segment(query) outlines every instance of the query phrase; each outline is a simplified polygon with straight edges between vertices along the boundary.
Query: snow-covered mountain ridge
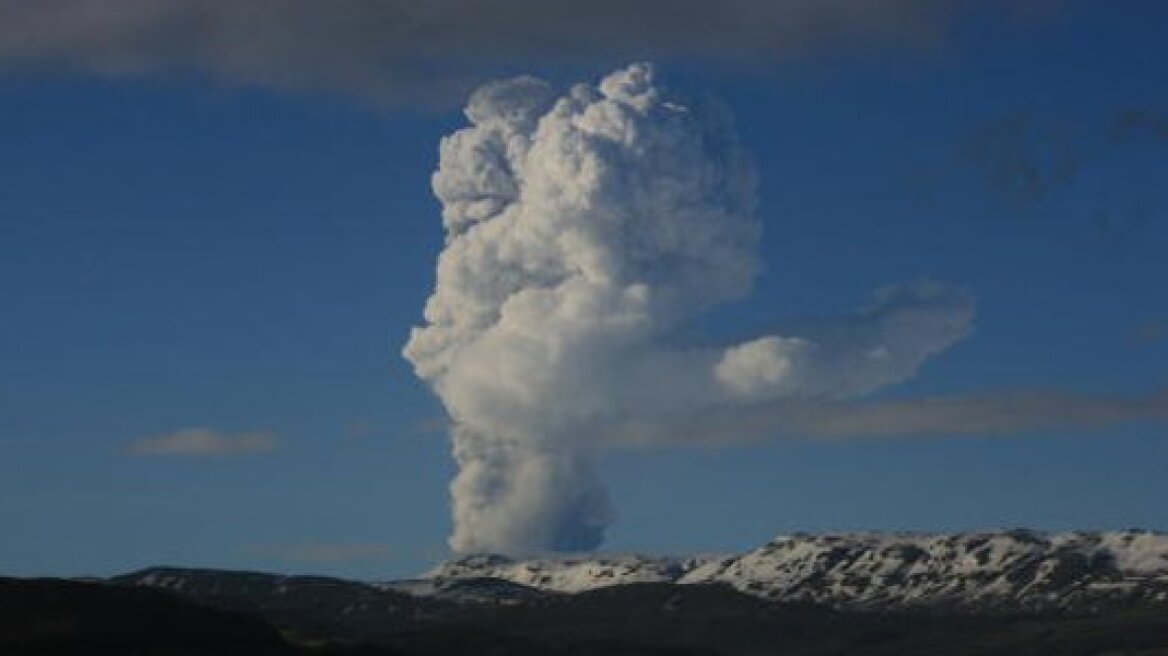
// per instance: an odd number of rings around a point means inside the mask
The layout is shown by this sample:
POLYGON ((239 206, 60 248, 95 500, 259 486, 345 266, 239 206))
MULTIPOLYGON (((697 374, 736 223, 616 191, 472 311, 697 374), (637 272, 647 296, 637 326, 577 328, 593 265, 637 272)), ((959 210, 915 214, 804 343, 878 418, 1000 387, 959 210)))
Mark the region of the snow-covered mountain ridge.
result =
POLYGON ((853 608, 951 607, 956 608, 1079 608, 1168 601, 1168 535, 1144 531, 1043 533, 1015 529, 1011 531, 939 534, 871 533, 781 536, 753 551, 722 557, 588 556, 518 560, 492 555, 471 555, 441 564, 424 577, 435 589, 449 586, 453 581, 500 580, 554 593, 577 593, 604 587, 634 583, 725 584, 747 594, 775 601, 810 602, 853 608))

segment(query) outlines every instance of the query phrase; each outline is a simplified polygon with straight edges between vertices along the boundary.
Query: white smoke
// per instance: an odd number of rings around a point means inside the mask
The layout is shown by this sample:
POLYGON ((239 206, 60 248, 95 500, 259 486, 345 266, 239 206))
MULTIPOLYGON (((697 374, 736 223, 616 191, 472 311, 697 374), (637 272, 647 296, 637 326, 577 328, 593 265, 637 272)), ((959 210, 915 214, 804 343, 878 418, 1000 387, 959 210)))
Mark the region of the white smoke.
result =
POLYGON ((771 400, 848 398, 906 379, 930 356, 944 350, 970 332, 973 302, 963 291, 934 282, 883 289, 872 306, 803 336, 768 335, 726 348, 683 348, 672 339, 680 327, 710 307, 747 295, 759 269, 755 177, 724 109, 710 102, 684 103, 656 85, 651 65, 634 64, 594 85, 577 85, 561 98, 539 79, 523 78, 488 84, 473 94, 465 111, 471 125, 444 139, 432 186, 442 206, 447 245, 439 257, 436 288, 425 308, 426 326, 414 329, 404 354, 443 401, 453 423, 454 454, 460 469, 452 485, 455 527, 449 544, 457 551, 529 552, 597 547, 613 514, 593 463, 619 426, 676 422, 678 418, 771 400))

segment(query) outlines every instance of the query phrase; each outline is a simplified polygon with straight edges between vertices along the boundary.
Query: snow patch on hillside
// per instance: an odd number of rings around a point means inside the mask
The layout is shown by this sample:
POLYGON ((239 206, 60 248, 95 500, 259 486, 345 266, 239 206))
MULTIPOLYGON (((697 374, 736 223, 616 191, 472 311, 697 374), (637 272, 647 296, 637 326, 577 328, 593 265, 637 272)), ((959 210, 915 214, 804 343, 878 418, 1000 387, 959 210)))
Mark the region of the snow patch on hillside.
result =
POLYGON ((752 595, 776 601, 812 602, 851 608, 887 608, 923 606, 962 608, 1016 608, 1087 607, 1102 604, 1168 599, 1168 535, 1143 531, 1044 533, 1014 530, 952 534, 868 533, 781 536, 751 552, 723 557, 586 556, 519 560, 490 555, 470 556, 444 563, 427 574, 425 579, 445 584, 458 579, 502 580, 549 592, 576 593, 604 587, 634 583, 723 584, 752 595))

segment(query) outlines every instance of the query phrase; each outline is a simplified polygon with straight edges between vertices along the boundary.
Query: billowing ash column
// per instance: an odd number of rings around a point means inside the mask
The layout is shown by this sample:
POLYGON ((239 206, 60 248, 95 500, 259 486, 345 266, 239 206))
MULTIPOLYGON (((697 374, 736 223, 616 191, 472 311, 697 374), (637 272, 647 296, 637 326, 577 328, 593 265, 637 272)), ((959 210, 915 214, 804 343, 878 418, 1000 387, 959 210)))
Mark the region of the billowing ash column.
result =
POLYGON ((425 308, 425 325, 414 329, 403 353, 443 402, 450 417, 458 474, 451 487, 455 525, 450 543, 453 550, 515 553, 594 548, 614 516, 593 464, 615 427, 668 423, 709 408, 793 398, 854 396, 909 377, 930 354, 943 350, 967 333, 973 307, 964 293, 939 284, 922 284, 885 290, 873 306, 846 318, 819 337, 769 335, 725 348, 683 348, 676 344, 677 328, 712 306, 747 295, 759 269, 755 177, 721 106, 676 100, 656 84, 651 65, 636 64, 605 77, 598 86, 578 85, 561 97, 542 81, 525 77, 486 85, 473 94, 465 111, 471 125, 445 138, 432 186, 442 204, 446 241, 438 262, 436 287, 425 308))

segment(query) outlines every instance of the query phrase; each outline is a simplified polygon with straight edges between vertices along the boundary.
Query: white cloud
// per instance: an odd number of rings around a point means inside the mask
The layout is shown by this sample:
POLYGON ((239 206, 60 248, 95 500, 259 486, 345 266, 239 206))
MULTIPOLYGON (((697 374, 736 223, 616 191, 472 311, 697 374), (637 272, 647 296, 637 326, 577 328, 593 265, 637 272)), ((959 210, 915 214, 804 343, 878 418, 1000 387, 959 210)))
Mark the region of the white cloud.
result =
POLYGON ((142 438, 131 443, 126 450, 128 454, 136 456, 199 457, 236 456, 274 451, 278 446, 278 438, 274 434, 263 432, 252 432, 232 434, 222 433, 209 428, 199 427, 178 430, 170 433, 142 438))
POLYGON ((736 394, 748 397, 760 394, 777 387, 790 377, 796 366, 794 359, 805 353, 812 344, 800 338, 784 338, 776 336, 767 336, 726 349, 714 370, 717 380, 736 394))

